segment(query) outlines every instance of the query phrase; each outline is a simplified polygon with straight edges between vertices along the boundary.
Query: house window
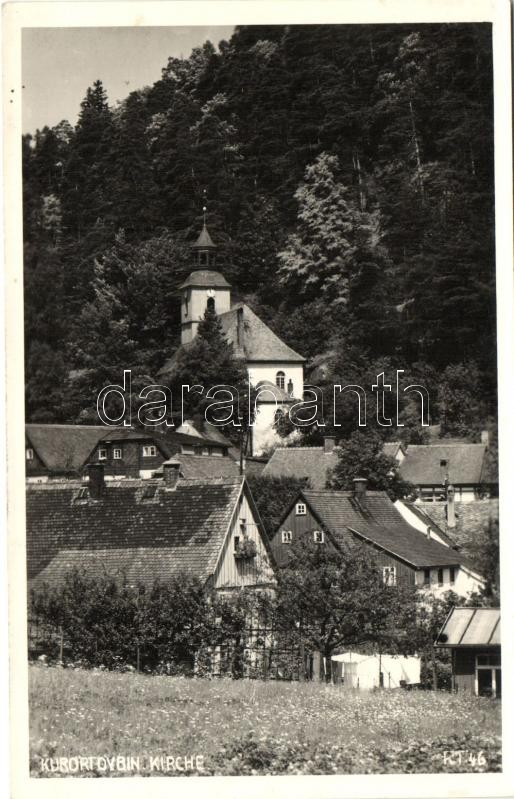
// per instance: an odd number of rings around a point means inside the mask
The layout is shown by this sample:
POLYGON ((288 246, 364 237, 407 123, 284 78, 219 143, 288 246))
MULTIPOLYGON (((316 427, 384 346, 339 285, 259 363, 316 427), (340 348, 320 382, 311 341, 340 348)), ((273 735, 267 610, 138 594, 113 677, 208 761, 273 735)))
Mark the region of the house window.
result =
POLYGON ((314 531, 313 532, 313 539, 315 543, 319 543, 320 544, 324 543, 324 532, 322 531, 316 530, 314 531))
POLYGON ((284 390, 285 386, 285 373, 282 371, 278 371, 276 374, 276 384, 280 389, 284 390))
POLYGON ((209 448, 207 447, 203 447, 201 451, 202 456, 208 456, 210 453, 209 448))
POLYGON ((296 508, 296 515, 306 515, 306 506, 305 504, 300 502, 301 503, 297 503, 296 508))
POLYGON ((98 452, 98 456, 99 460, 106 460, 107 458, 107 449, 105 448, 100 448, 98 452))
POLYGON ((425 568, 423 573, 424 579, 423 581, 424 585, 430 585, 430 570, 429 568, 425 568))
POLYGON ((89 489, 86 487, 82 487, 84 488, 80 488, 76 498, 77 501, 83 501, 88 499, 89 495, 89 489))
POLYGON ((235 536, 234 539, 234 551, 237 552, 239 551, 240 542, 240 538, 239 536, 235 536))
POLYGON ((384 566, 382 572, 383 570, 383 581, 384 585, 391 586, 396 586, 396 566, 384 566))
POLYGON ((120 448, 114 448, 113 451, 113 457, 115 460, 122 459, 122 449, 120 448))
POLYGON ((281 535, 282 543, 285 544, 291 544, 292 542, 292 531, 290 530, 282 530, 281 535))
POLYGON ((145 445, 147 446, 143 446, 142 451, 143 457, 155 457, 157 453, 156 446, 154 445, 145 445))
POLYGON ((455 582, 456 569, 452 566, 449 570, 450 578, 450 584, 454 584, 455 582))
POLYGON ((437 573, 438 575, 438 585, 443 585, 444 581, 444 570, 441 568, 439 568, 437 573))
POLYGON ((242 518, 240 520, 240 532, 244 535, 246 534, 247 530, 246 519, 242 518))
POLYGON ((34 456, 34 452, 32 448, 27 448, 26 451, 26 459, 29 460, 33 460, 34 456))
POLYGON ((194 449, 192 446, 186 445, 182 445, 181 449, 181 453, 183 454, 190 455, 194 455, 195 453, 194 449))

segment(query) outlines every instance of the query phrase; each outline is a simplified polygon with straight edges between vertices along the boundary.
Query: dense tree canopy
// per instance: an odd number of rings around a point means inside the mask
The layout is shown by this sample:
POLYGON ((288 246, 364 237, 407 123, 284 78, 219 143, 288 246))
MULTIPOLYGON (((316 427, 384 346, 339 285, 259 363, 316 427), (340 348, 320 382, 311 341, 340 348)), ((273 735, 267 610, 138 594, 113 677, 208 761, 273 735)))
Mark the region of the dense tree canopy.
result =
POLYGON ((446 434, 468 434, 472 412, 484 418, 495 413, 495 322, 492 73, 491 26, 484 24, 428 25, 243 26, 217 48, 208 42, 184 58, 170 58, 156 84, 133 92, 114 109, 100 80, 86 88, 75 128, 65 121, 23 137, 27 403, 29 420, 87 421, 90 390, 103 373, 133 367, 152 379, 178 344, 179 302, 174 292, 192 265, 187 248, 200 229, 204 190, 208 199, 210 231, 219 248, 218 267, 231 283, 234 297, 247 300, 284 340, 308 358, 308 372, 333 351, 357 365, 384 358, 402 370, 424 362, 433 378, 433 422, 441 413, 446 434), (466 412, 456 417, 452 397, 467 391, 466 412), (76 375, 86 376, 86 397, 76 375), (462 380, 472 369, 478 380, 462 380))

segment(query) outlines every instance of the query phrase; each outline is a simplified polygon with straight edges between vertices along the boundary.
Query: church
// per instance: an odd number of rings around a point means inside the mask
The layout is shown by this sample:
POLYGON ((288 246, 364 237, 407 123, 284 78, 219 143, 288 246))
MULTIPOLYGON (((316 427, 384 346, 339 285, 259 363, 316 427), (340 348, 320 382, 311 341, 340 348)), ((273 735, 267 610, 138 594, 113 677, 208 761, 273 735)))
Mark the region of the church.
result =
MULTIPOLYGON (((303 376, 305 359, 286 344, 260 319, 246 303, 231 304, 231 286, 220 272, 215 270, 217 245, 212 241, 204 220, 203 228, 192 248, 194 255, 194 269, 179 289, 181 293, 181 346, 186 348, 194 339, 206 309, 213 310, 218 316, 227 339, 233 346, 235 356, 245 361, 250 382, 257 390, 257 413, 251 436, 251 455, 259 455, 279 439, 273 428, 276 409, 289 407, 303 398, 303 376)), ((173 366, 176 354, 164 366, 159 374, 166 374, 173 366)))

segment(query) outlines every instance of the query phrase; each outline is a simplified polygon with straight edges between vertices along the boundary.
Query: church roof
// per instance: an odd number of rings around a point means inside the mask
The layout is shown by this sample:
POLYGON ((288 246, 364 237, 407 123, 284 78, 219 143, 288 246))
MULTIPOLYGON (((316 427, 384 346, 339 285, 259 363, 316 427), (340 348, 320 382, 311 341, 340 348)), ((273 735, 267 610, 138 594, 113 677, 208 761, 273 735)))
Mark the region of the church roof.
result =
POLYGON ((203 228, 196 241, 192 246, 193 250, 194 249, 216 248, 217 247, 212 240, 205 224, 204 224, 203 228))
POLYGON ((281 362, 289 363, 294 362, 301 363, 306 362, 304 358, 281 340, 254 312, 246 303, 239 303, 226 312, 219 316, 225 334, 228 340, 233 344, 235 355, 248 361, 281 362))
MULTIPOLYGON (((286 344, 244 303, 239 303, 228 311, 219 315, 223 330, 229 342, 233 344, 234 355, 248 362, 263 362, 302 363, 306 360, 286 344)), ((180 346, 159 371, 160 376, 168 375, 173 372, 180 352, 189 348, 193 342, 180 346)))
POLYGON ((222 274, 213 270, 196 270, 191 273, 184 283, 179 286, 179 290, 191 286, 202 288, 212 287, 217 288, 229 288, 230 284, 226 280, 222 274))

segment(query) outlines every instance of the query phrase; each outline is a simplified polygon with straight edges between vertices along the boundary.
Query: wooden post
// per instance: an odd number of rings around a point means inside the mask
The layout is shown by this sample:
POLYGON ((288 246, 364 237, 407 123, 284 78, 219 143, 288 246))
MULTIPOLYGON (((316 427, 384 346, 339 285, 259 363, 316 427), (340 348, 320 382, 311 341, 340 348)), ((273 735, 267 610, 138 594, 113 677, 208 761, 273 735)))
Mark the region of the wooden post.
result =
POLYGON ((139 644, 137 644, 136 649, 136 670, 139 674, 140 670, 140 649, 139 644))
POLYGON ((60 636, 60 650, 59 657, 60 663, 63 663, 63 629, 62 624, 59 628, 60 636))

